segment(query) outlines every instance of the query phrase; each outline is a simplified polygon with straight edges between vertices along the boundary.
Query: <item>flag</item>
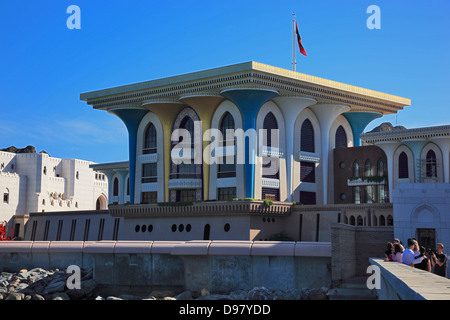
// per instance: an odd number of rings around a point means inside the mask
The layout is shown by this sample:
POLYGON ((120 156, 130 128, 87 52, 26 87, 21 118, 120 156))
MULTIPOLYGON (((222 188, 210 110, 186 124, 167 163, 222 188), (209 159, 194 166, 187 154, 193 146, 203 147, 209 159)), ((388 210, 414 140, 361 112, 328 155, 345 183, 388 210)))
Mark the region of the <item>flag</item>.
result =
POLYGON ((302 42, 300 34, 298 28, 297 21, 296 24, 296 32, 298 43, 300 50, 301 53, 305 56, 307 56, 307 54, 302 44, 302 42))

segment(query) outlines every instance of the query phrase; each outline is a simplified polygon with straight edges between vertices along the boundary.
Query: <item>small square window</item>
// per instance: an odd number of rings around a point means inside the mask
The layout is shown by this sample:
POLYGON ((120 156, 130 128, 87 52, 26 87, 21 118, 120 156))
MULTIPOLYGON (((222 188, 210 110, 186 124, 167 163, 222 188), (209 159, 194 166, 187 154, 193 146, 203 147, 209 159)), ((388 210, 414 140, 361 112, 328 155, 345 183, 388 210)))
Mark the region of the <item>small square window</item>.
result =
POLYGON ((9 193, 4 193, 3 198, 3 202, 8 204, 9 202, 9 193))

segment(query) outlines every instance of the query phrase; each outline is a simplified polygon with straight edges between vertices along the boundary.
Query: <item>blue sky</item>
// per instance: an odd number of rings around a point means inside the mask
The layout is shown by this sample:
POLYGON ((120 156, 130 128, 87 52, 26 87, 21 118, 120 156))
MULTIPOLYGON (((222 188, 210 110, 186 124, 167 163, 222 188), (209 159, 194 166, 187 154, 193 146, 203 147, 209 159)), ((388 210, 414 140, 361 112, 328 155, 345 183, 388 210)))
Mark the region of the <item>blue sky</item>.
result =
POLYGON ((269 1, 263 0, 167 0, 162 1, 146 0, 60 0, 28 1, 0 1, 0 147, 34 145, 38 151, 44 150, 54 157, 83 159, 98 162, 110 162, 128 159, 128 142, 126 128, 119 119, 107 112, 95 110, 79 99, 80 93, 243 62, 252 60, 288 69, 292 69, 292 12, 295 11, 308 57, 303 57, 297 52, 297 71, 412 99, 412 105, 399 112, 398 116, 386 116, 371 123, 367 131, 386 120, 409 128, 450 124, 450 0, 425 1, 409 0, 366 1, 362 0, 269 1), (69 5, 78 5, 81 11, 81 30, 69 30, 65 24, 70 15, 66 11, 69 5), (371 4, 381 8, 381 30, 369 30, 365 23, 370 16, 366 11, 371 4))

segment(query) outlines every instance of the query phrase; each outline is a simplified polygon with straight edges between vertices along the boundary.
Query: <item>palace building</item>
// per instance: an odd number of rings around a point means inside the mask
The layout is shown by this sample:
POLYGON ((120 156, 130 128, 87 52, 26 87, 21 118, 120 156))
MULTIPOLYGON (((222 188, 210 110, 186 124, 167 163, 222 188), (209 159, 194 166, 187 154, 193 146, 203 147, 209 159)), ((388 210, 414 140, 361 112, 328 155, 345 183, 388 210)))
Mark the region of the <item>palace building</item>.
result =
MULTIPOLYGON (((162 202, 211 200, 238 198, 272 199, 276 201, 299 202, 306 204, 328 204, 334 202, 333 170, 333 150, 337 147, 352 147, 360 145, 359 136, 371 121, 384 115, 395 113, 410 104, 410 100, 403 98, 274 67, 255 62, 240 64, 98 91, 81 94, 81 99, 96 109, 104 110, 119 117, 127 127, 129 138, 129 200, 131 204, 162 202), (258 130, 278 130, 278 146, 272 146, 270 133, 265 141, 245 136, 245 163, 208 164, 204 150, 211 142, 203 139, 209 129, 217 129, 224 133, 227 129, 258 130), (179 127, 188 130, 195 141, 200 142, 200 162, 175 164, 172 152, 173 145, 172 134, 179 127), (265 174, 264 158, 278 162, 279 170, 274 174, 265 174), (197 127, 194 133, 194 123, 200 123, 197 127)), ((217 141, 218 147, 223 147, 225 158, 235 157, 235 145, 224 137, 221 141, 217 141)), ((189 156, 194 161, 194 152, 189 156)))
POLYGON ((418 139, 417 129, 364 133, 368 123, 385 115, 394 114, 411 104, 409 99, 320 78, 251 61, 244 63, 80 94, 80 99, 95 109, 103 110, 121 119, 128 130, 129 161, 91 165, 92 170, 105 175, 109 183, 108 210, 91 211, 68 214, 33 213, 29 218, 38 224, 32 238, 29 232, 27 239, 138 240, 267 240, 282 235, 297 241, 330 241, 330 224, 343 223, 359 226, 393 226, 396 220, 394 210, 398 196, 396 189, 404 182, 449 182, 448 137, 436 128, 432 129, 434 136, 423 134, 418 139), (74 215, 81 221, 77 230, 69 229, 74 215))

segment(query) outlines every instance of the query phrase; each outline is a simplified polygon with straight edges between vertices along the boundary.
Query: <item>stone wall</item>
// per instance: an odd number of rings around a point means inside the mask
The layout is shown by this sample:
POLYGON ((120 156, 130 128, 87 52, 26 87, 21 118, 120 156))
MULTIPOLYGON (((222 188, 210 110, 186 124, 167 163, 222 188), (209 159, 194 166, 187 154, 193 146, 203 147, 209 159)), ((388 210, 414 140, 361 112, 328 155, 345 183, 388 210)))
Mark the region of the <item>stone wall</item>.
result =
POLYGON ((94 279, 99 287, 136 293, 163 288, 199 291, 204 287, 211 292, 228 292, 236 290, 249 290, 260 285, 277 290, 329 287, 331 283, 331 243, 226 241, 191 241, 185 242, 145 241, 137 242, 129 241, 71 242, 34 242, 22 241, 18 242, 0 243, 0 270, 16 271, 24 268, 29 269, 40 267, 45 269, 66 268, 70 265, 76 265, 85 270, 93 270, 94 279))
POLYGON ((332 224, 331 230, 332 258, 332 280, 336 282, 357 276, 367 275, 366 272, 369 262, 369 257, 379 257, 384 258, 384 253, 388 241, 393 241, 394 237, 393 227, 374 227, 354 226, 342 224, 332 224))

